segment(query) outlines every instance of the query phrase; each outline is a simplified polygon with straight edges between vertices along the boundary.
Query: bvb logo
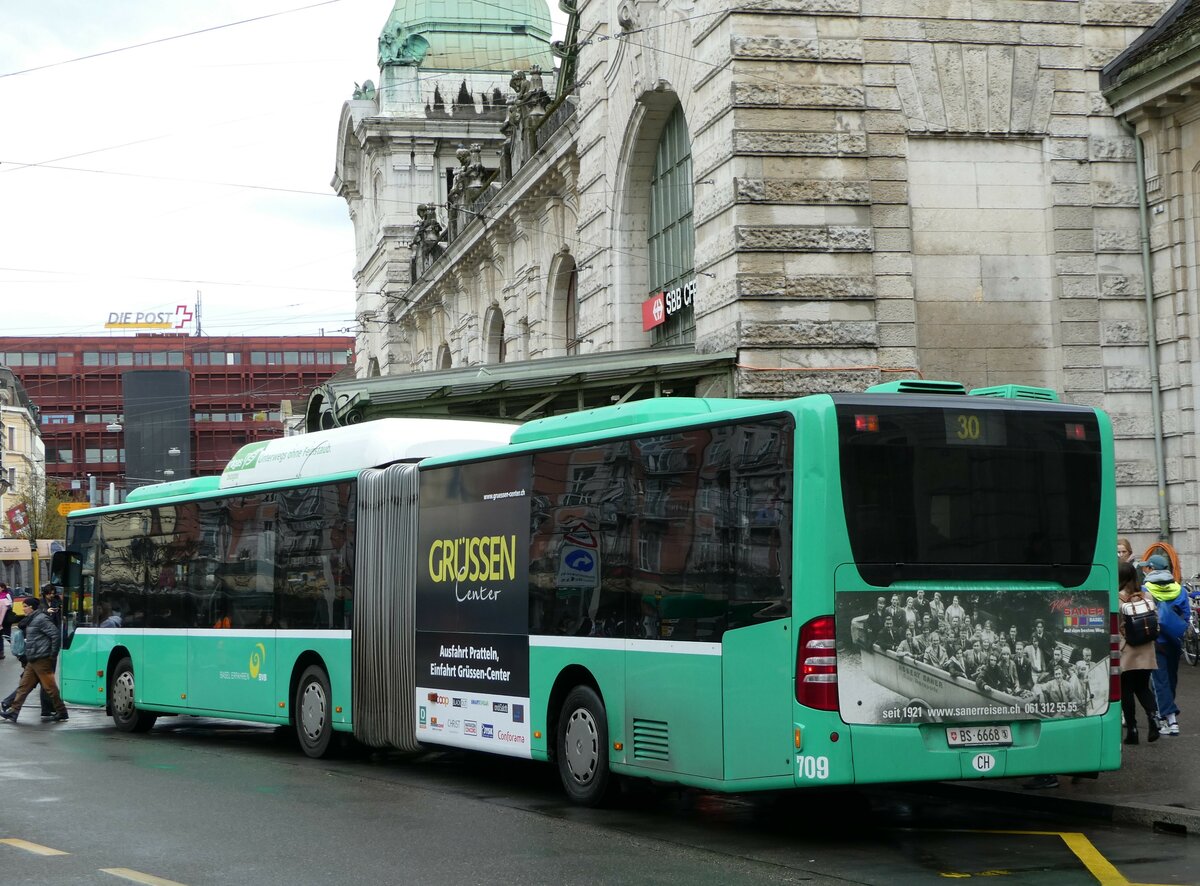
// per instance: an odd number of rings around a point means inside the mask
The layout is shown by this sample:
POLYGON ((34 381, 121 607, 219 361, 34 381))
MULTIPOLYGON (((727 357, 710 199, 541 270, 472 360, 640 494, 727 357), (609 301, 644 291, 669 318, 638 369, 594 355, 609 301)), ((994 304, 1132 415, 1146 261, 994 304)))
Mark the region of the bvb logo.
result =
POLYGON ((259 643, 255 647, 256 651, 252 652, 249 662, 249 671, 252 679, 257 679, 262 665, 265 658, 265 644, 259 643))

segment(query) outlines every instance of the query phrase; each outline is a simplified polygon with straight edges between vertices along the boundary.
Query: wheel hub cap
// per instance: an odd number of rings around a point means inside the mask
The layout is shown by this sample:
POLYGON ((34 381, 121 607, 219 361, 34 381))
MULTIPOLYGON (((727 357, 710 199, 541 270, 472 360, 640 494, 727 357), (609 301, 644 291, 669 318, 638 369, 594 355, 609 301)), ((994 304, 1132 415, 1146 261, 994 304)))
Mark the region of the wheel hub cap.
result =
POLYGON ((564 752, 567 767, 573 779, 580 785, 587 785, 594 777, 599 758, 598 733, 595 720, 587 710, 577 710, 571 714, 565 733, 564 752))

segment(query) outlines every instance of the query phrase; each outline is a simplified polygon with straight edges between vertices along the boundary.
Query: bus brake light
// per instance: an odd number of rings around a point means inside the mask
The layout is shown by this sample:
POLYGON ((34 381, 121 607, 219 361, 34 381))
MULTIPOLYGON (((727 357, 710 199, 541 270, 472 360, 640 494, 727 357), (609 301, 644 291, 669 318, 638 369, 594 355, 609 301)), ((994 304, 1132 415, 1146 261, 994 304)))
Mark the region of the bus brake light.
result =
POLYGON ((1086 426, 1081 423, 1066 423, 1066 435, 1069 440, 1082 441, 1086 441, 1087 437, 1086 432, 1086 426))
POLYGON ((855 414, 854 419, 856 432, 879 432, 879 427, 878 416, 869 414, 855 414))
POLYGON ((812 619, 801 628, 796 671, 796 700, 805 706, 820 710, 834 711, 838 709, 837 667, 834 621, 833 615, 826 615, 812 619))

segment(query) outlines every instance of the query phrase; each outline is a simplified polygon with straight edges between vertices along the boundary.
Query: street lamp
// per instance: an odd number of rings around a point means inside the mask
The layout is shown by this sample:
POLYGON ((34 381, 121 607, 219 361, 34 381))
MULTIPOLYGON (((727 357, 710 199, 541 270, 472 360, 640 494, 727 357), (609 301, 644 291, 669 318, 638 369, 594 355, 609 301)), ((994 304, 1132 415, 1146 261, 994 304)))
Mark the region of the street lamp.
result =
POLYGON ((117 433, 123 431, 123 426, 121 423, 114 421, 106 426, 106 430, 110 432, 117 433))
POLYGON ((173 469, 167 468, 162 471, 163 477, 173 477, 175 473, 173 469))
POLYGON ((181 455, 181 449, 176 446, 171 446, 167 451, 168 456, 176 457, 181 455))
POLYGON ((11 482, 6 478, 0 476, 0 496, 4 495, 10 490, 11 486, 11 482))

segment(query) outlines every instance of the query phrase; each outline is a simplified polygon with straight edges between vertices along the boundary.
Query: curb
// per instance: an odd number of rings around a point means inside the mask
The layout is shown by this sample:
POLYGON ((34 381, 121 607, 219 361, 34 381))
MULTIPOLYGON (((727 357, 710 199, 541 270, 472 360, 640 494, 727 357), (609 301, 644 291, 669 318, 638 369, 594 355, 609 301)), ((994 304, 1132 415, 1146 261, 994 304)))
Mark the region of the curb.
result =
POLYGON ((1135 803, 1118 803, 1100 800, 1065 797, 1042 791, 1014 791, 1007 788, 957 783, 939 783, 928 785, 912 785, 913 791, 961 799, 965 795, 972 795, 974 802, 985 802, 1008 808, 1036 809, 1054 815, 1069 815, 1099 820, 1122 826, 1136 826, 1183 836, 1200 836, 1200 810, 1179 806, 1163 806, 1135 803))

